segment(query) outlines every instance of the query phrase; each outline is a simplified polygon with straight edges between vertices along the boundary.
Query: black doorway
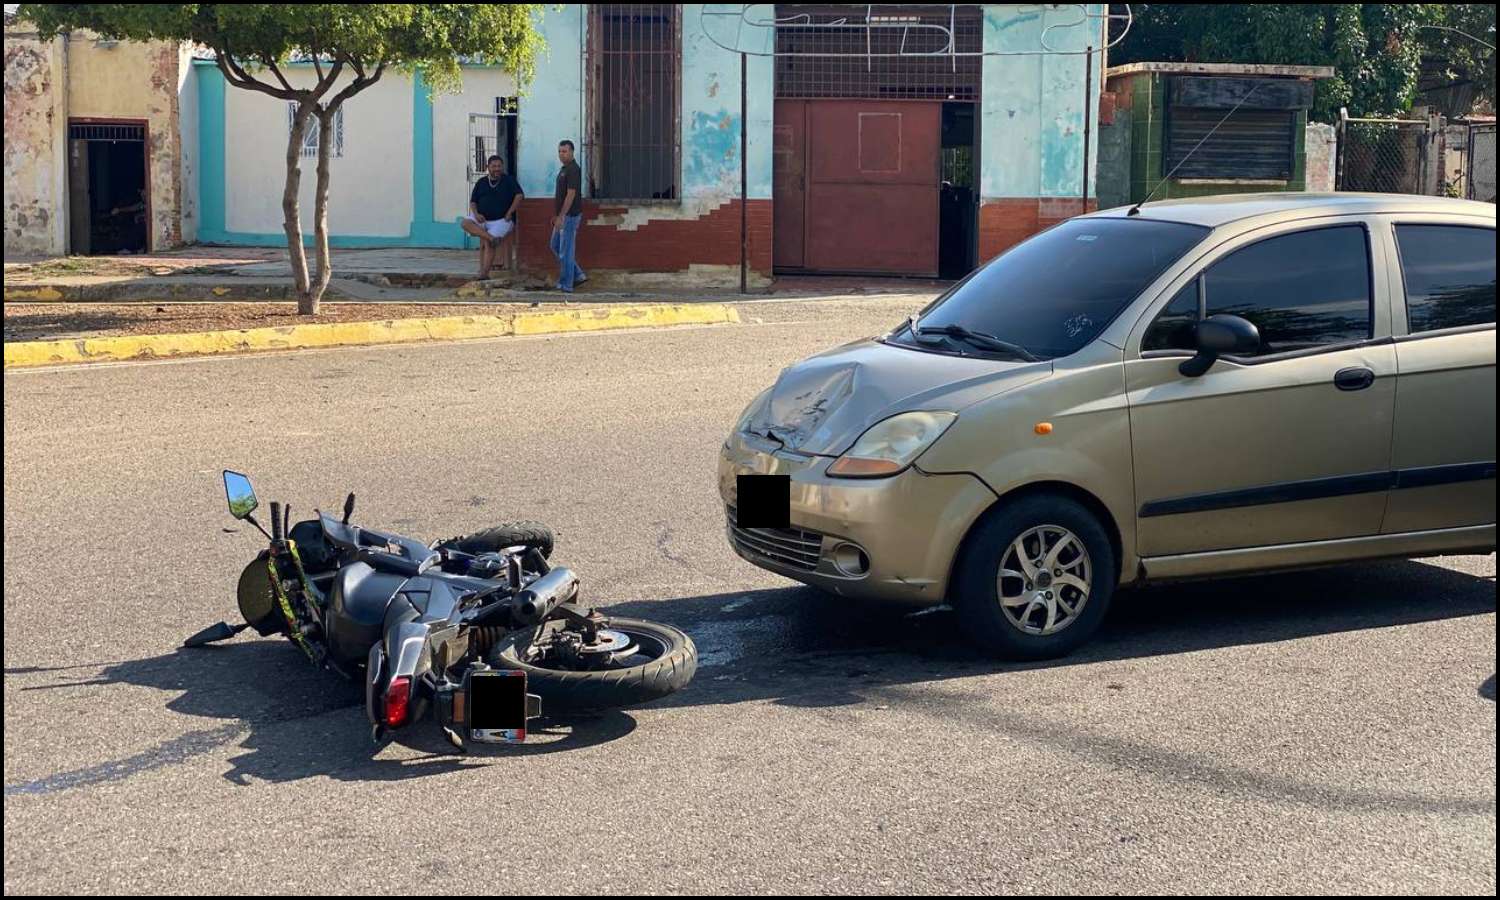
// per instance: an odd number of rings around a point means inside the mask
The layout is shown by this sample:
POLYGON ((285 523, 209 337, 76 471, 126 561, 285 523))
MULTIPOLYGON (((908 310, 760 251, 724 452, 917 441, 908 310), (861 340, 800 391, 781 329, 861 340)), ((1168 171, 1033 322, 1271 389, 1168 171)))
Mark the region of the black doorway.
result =
POLYGON ((977 159, 975 135, 975 103, 950 102, 943 105, 941 140, 942 178, 939 217, 939 275, 945 279, 959 279, 968 274, 975 266, 977 215, 977 159))
POLYGON ((147 176, 147 154, 144 123, 71 122, 69 128, 70 249, 72 253, 90 255, 146 253, 149 248, 149 192, 147 176))

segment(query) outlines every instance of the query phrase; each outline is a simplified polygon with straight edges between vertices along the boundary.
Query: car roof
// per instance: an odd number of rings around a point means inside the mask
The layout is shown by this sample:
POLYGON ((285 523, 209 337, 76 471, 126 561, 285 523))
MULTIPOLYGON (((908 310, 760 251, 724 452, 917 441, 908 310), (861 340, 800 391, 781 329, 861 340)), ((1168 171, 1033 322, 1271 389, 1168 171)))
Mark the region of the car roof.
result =
MULTIPOLYGON (((1212 228, 1247 219, 1264 217, 1272 221, 1289 220, 1335 215, 1420 213, 1486 217, 1493 220, 1496 208, 1494 204, 1453 198, 1398 194, 1345 192, 1329 193, 1294 192, 1246 193, 1147 202, 1142 205, 1137 218, 1195 224, 1212 228)), ((1090 214, 1091 217, 1114 218, 1126 216, 1130 207, 1123 206, 1090 214)))

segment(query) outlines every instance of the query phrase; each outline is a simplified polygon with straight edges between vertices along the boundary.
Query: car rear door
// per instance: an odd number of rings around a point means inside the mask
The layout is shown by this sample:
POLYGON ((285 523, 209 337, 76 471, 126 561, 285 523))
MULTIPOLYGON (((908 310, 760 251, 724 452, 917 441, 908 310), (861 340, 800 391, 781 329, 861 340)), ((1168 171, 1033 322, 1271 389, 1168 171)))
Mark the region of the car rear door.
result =
POLYGON ((1381 531, 1395 533, 1491 524, 1496 521, 1496 331, 1495 232, 1493 220, 1406 216, 1389 220, 1383 232, 1394 244, 1390 260, 1398 375, 1392 463, 1396 479, 1381 531))
POLYGON ((1219 244, 1164 292, 1166 299, 1132 332, 1125 363, 1136 495, 1138 553, 1151 557, 1345 538, 1379 532, 1390 480, 1390 446, 1396 391, 1396 352, 1389 339, 1389 298, 1382 274, 1386 245, 1371 239, 1369 222, 1345 216, 1269 226, 1219 244), (1243 358, 1222 358, 1202 377, 1184 377, 1177 368, 1191 354, 1193 325, 1200 317, 1222 313, 1240 316, 1255 324, 1263 337, 1260 352, 1243 358))

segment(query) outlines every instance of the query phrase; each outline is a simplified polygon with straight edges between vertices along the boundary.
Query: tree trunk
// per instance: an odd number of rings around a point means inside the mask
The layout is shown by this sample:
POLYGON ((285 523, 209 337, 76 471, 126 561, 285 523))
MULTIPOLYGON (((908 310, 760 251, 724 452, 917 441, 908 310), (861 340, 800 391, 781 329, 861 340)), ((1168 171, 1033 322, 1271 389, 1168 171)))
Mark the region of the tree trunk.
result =
POLYGON ((321 297, 328 285, 331 275, 331 262, 327 224, 327 206, 330 176, 329 163, 333 138, 333 127, 337 109, 332 108, 322 110, 317 114, 319 130, 318 161, 316 173, 315 208, 314 218, 315 234, 316 268, 309 292, 311 315, 319 314, 321 297))
POLYGON ((294 116, 288 142, 286 160, 287 172, 282 204, 284 215, 284 228, 288 239, 289 260, 299 301, 299 313, 306 315, 317 314, 317 302, 310 290, 308 271, 300 224, 299 192, 300 188, 300 157, 306 131, 312 112, 311 104, 304 102, 299 105, 294 116))

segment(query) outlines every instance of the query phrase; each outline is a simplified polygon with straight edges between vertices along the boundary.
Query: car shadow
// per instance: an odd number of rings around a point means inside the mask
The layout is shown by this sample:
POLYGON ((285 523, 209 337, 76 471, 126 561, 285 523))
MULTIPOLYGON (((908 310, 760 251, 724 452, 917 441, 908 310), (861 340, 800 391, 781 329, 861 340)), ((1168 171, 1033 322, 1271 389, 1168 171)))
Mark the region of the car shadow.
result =
POLYGON ((151 658, 90 666, 7 668, 7 676, 58 673, 63 680, 6 689, 10 691, 56 691, 99 686, 131 685, 177 694, 164 705, 173 712, 218 722, 206 728, 193 729, 130 756, 20 784, 6 784, 5 794, 46 794, 79 786, 116 782, 229 746, 242 748, 223 777, 239 785, 253 781, 289 782, 320 775, 346 781, 401 781, 499 761, 505 758, 564 752, 618 740, 635 730, 635 719, 620 710, 589 716, 532 719, 526 744, 499 746, 473 746, 463 755, 448 742, 436 724, 426 720, 401 733, 394 742, 419 753, 418 757, 393 758, 372 741, 364 709, 363 683, 351 683, 333 673, 313 668, 293 645, 281 639, 241 639, 237 642, 183 649, 151 658), (74 678, 63 673, 96 670, 94 677, 74 678))
MULTIPOLYGON (((866 693, 893 685, 1000 672, 1065 667, 1266 643, 1487 614, 1496 610, 1494 577, 1471 575, 1423 561, 1395 561, 1160 586, 1120 592, 1095 639, 1065 659, 1017 664, 994 659, 965 640, 954 612, 943 607, 911 614, 800 587, 615 604, 607 612, 666 620, 693 635, 700 651, 700 671, 694 683, 680 694, 659 702, 663 705, 708 705, 766 698, 790 706, 828 707, 866 702, 866 693)), ((1479 691, 1494 699, 1493 678, 1479 691)))

